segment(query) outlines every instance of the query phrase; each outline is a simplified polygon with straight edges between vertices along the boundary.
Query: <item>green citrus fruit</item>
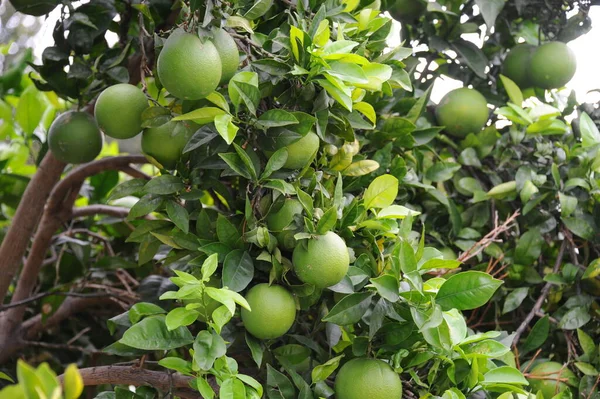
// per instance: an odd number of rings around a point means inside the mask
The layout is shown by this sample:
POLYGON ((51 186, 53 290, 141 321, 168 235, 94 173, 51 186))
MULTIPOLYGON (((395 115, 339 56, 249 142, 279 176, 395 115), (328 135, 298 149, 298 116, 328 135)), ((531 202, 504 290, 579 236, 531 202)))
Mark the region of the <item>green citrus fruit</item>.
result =
MULTIPOLYGON (((214 311, 222 305, 221 303, 215 300, 210 297, 204 292, 202 300, 198 299, 192 300, 184 300, 182 301, 184 305, 188 304, 193 303, 201 304, 203 306, 193 309, 200 313, 197 319, 203 322, 207 320, 206 316, 211 316, 214 311)), ((205 283, 206 287, 221 288, 221 280, 213 275, 207 283, 205 283)))
POLYGON ((313 132, 309 132, 299 140, 285 147, 288 149, 288 157, 283 167, 287 169, 301 169, 311 162, 319 147, 319 137, 313 132))
POLYGON ((426 2, 419 0, 392 0, 392 5, 388 10, 394 19, 404 22, 414 21, 416 19, 425 12, 427 6, 426 2))
POLYGON ((52 153, 57 159, 66 163, 71 163, 76 164, 89 162, 95 159, 99 154, 103 145, 102 135, 95 120, 90 114, 83 112, 67 112, 56 118, 50 127, 48 134, 48 144, 52 153))
POLYGON ((242 308, 241 313, 242 320, 247 331, 257 338, 262 339, 272 339, 277 338, 285 334, 291 327, 295 321, 296 311, 296 304, 294 298, 291 293, 281 286, 263 283, 255 286, 250 289, 245 298, 250 306, 251 311, 242 308))
POLYGON ((535 394, 539 391, 541 391, 545 399, 549 399, 551 398, 568 387, 568 385, 577 386, 577 376, 565 366, 557 362, 544 362, 537 365, 530 371, 528 380, 530 385, 531 392, 535 394))
POLYGON ((347 273, 349 265, 349 256, 347 247, 343 239, 333 232, 327 232, 326 234, 314 237, 307 240, 307 242, 296 246, 293 252, 292 261, 294 269, 297 275, 303 282, 314 285, 319 288, 323 288, 332 286, 340 282, 347 273))
POLYGON ((402 396, 402 383, 399 376, 392 369, 387 363, 376 359, 358 358, 349 361, 341 367, 336 377, 334 387, 336 399, 400 399, 402 396))
POLYGON ((460 138, 465 137, 470 133, 477 133, 483 128, 488 119, 489 111, 487 107, 487 101, 484 96, 474 89, 464 88, 460 88, 451 91, 442 98, 436 109, 436 117, 439 124, 445 126, 445 131, 452 135, 460 138))
POLYGON ((528 44, 518 44, 512 48, 504 60, 502 67, 502 74, 506 76, 516 83, 521 88, 527 88, 531 86, 530 67, 531 56, 536 47, 528 44))
POLYGON ((300 202, 296 199, 285 199, 280 207, 274 211, 272 210, 266 218, 266 222, 269 229, 276 237, 281 247, 288 250, 295 248, 295 238, 294 240, 295 231, 285 229, 291 225, 294 220, 295 215, 302 214, 303 208, 300 202))
POLYGON ((239 62, 239 55, 238 48, 234 40, 227 32, 222 29, 215 29, 213 32, 213 37, 212 41, 219 54, 222 66, 222 75, 220 80, 220 84, 226 84, 235 74, 238 68, 239 62))
POLYGON ((41 16, 47 14, 53 10, 57 5, 61 3, 61 0, 10 0, 10 2, 17 11, 28 15, 37 16, 41 16))
POLYGON ((531 56, 530 67, 530 73, 532 82, 535 86, 547 89, 559 88, 569 82, 576 72, 576 57, 574 52, 565 44, 561 42, 550 42, 544 44, 536 49, 531 56))
POLYGON ((109 136, 118 139, 128 139, 133 137, 140 133, 142 129, 141 124, 142 122, 141 117, 142 113, 148 106, 148 100, 142 90, 133 85, 127 84, 118 84, 107 88, 101 93, 96 102, 94 113, 99 126, 104 133, 109 136))
POLYGON ((210 41, 202 42, 197 36, 181 31, 175 31, 166 41, 157 61, 157 72, 163 86, 174 96, 181 99, 194 100, 203 98, 215 90, 221 80, 221 62, 218 51, 210 41))
POLYGON ((153 158, 166 169, 174 169, 182 154, 184 148, 187 143, 196 130, 197 125, 186 121, 169 121, 160 126, 152 128, 148 128, 143 131, 141 145, 143 152, 153 158))

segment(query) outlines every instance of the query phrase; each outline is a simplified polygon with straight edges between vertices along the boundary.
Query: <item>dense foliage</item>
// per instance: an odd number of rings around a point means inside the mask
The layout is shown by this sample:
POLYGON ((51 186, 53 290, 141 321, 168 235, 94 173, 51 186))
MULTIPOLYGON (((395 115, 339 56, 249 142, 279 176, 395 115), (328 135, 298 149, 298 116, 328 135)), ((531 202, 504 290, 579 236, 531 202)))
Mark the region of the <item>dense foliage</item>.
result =
MULTIPOLYGON (((17 60, 0 91, 0 134, 5 140, 0 178, 3 221, 8 228, 27 183, 47 151, 46 133, 56 115, 69 109, 92 112, 98 94, 117 83, 139 83, 152 105, 141 113, 148 164, 140 171, 118 168, 93 175, 74 191, 72 218, 58 224, 36 282, 39 296, 27 301, 27 317, 51 320, 66 305, 70 294, 107 299, 85 316, 68 319, 14 347, 30 363, 49 361, 59 373, 72 361, 81 366, 120 364, 192 377, 132 392, 120 386, 133 383, 116 377, 98 397, 153 397, 167 393, 187 398, 191 388, 206 398, 313 398, 341 396, 337 374, 353 358, 383 359, 402 380, 404 398, 527 398, 531 390, 540 397, 599 398, 600 194, 600 112, 595 104, 578 104, 572 92, 518 86, 501 73, 504 55, 521 40, 533 45, 552 40, 570 41, 589 30, 588 2, 459 1, 413 2, 325 1, 163 1, 129 2, 102 0, 76 6, 66 1, 54 31, 55 46, 47 48, 30 76, 24 75, 27 57, 17 60), (158 72, 156 66, 168 38, 190 32, 209 42, 219 27, 227 30, 240 49, 240 70, 199 101, 171 96, 160 83, 173 68, 158 72), (450 76, 481 92, 494 109, 485 128, 462 137, 451 136, 438 124, 430 96, 439 75, 450 76), (165 126, 181 133, 147 150, 148 131, 158 135, 165 126), (401 23, 402 46, 388 47, 398 25, 381 10, 386 10, 401 23), (109 217, 90 216, 77 208, 109 211, 109 217), (175 157, 160 157, 184 136, 175 157), (560 368, 540 372, 551 360, 560 368), (476 33, 480 45, 465 39, 476 33), (339 264, 340 277, 328 269, 339 264), (322 269, 311 268, 325 258, 322 269), (119 37, 109 43, 109 32, 119 37)), ((7 375, 17 375, 21 383, 0 392, 1 399, 29 389, 28 398, 58 396, 55 376, 47 365, 34 369, 3 356, 7 375)), ((68 368, 64 397, 77 397, 81 391, 78 374, 68 368)), ((13 286, 1 311, 7 321, 17 314, 13 286)), ((117 142, 110 141, 99 156, 104 159, 118 154, 117 142)), ((9 350, 12 337, 0 331, 0 352, 9 350)))

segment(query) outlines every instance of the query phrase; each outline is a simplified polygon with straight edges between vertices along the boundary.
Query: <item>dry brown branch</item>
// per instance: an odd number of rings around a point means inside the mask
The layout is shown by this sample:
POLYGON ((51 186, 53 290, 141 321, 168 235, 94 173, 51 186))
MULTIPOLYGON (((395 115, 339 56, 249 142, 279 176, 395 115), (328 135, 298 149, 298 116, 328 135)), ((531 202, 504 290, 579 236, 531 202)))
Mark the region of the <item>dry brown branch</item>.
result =
POLYGON ((2 302, 27 250, 31 237, 39 221, 44 209, 44 205, 54 186, 59 179, 66 164, 53 157, 51 153, 47 153, 25 191, 14 216, 10 227, 0 247, 0 302, 2 302))
MULTIPOLYGON (((189 385, 193 378, 176 373, 171 374, 166 372, 148 370, 136 367, 118 366, 103 366, 99 367, 84 368, 79 370, 85 386, 106 385, 120 385, 151 386, 164 391, 171 392, 175 395, 184 398, 203 398, 200 394, 192 390, 189 385)), ((62 381, 64 377, 62 375, 58 377, 62 381)), ((217 388, 214 383, 213 389, 217 388)))
MULTIPOLYGON (((533 307, 526 317, 517 329, 513 338, 512 346, 515 347, 518 343, 521 336, 527 328, 529 324, 533 318, 540 310, 549 293, 552 286, 551 282, 547 282, 542 289, 541 293, 533 307)), ((553 273, 557 273, 562 263, 562 262, 567 244, 566 238, 561 244, 553 269, 553 273)))
POLYGON ((498 217, 496 213, 495 220, 495 226, 493 230, 492 230, 465 252, 461 254, 458 258, 459 261, 463 263, 481 253, 486 248, 491 244, 498 241, 498 236, 503 233, 509 230, 513 227, 513 222, 520 214, 519 210, 517 210, 508 218, 500 225, 498 225, 498 217))

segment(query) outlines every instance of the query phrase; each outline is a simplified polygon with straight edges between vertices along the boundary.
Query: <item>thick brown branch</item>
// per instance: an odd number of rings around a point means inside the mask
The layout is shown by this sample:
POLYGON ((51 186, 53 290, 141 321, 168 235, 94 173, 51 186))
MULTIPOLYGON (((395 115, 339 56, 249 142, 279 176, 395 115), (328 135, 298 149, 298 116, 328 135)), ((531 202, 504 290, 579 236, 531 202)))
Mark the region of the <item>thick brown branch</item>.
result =
MULTIPOLYGON (((517 329, 513 338, 512 346, 515 347, 518 343, 521 336, 525 331, 529 325, 534 316, 539 313, 541 308, 549 293, 553 283, 547 282, 542 289, 541 293, 533 307, 526 317, 517 329)), ((561 266, 567 244, 566 238, 561 244, 553 269, 553 273, 557 273, 561 266)))
POLYGON ((104 215, 111 216, 119 218, 124 218, 130 213, 128 208, 112 206, 108 205, 90 205, 85 207, 74 208, 72 212, 72 218, 87 217, 85 216, 104 215))
POLYGON ((59 161, 48 152, 27 187, 20 202, 9 229, 0 248, 0 302, 2 302, 23 258, 33 232, 39 221, 44 209, 44 205, 52 189, 60 177, 65 166, 63 162, 59 161))
MULTIPOLYGON (((194 377, 185 376, 177 373, 171 374, 167 372, 155 371, 134 367, 120 366, 101 366, 81 369, 79 370, 85 386, 106 385, 120 385, 151 386, 166 392, 172 391, 177 396, 184 398, 203 398, 200 394, 192 390, 189 385, 194 377)), ((62 381, 64 377, 62 375, 58 377, 62 381)))

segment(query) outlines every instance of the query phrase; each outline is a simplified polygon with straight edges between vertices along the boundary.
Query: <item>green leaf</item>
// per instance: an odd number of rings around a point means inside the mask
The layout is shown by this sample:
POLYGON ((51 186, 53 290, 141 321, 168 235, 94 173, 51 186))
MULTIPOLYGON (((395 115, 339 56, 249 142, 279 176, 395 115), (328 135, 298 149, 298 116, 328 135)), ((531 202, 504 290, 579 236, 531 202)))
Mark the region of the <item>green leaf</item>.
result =
POLYGON ((458 39, 451 43, 451 47, 456 51, 460 58, 476 75, 482 79, 486 79, 486 67, 489 61, 481 49, 480 49, 473 43, 462 39, 458 39))
POLYGON ((324 321, 333 323, 341 326, 353 324, 359 321, 369 308, 373 294, 369 292, 364 292, 347 295, 336 304, 322 320, 324 321))
POLYGON ((30 85, 22 92, 16 109, 15 119, 25 134, 27 136, 31 136, 39 124, 48 105, 44 101, 42 95, 34 85, 30 85))
POLYGON ((203 126, 195 132, 187 143, 183 150, 183 154, 187 153, 196 149, 210 142, 219 135, 211 125, 203 126))
POLYGON ((593 339, 587 333, 580 329, 577 329, 577 332, 579 343, 584 352, 584 354, 591 358, 596 350, 596 345, 593 339))
POLYGON ((339 79, 350 84, 365 84, 369 82, 368 78, 361 67, 355 64, 343 62, 334 62, 330 64, 331 69, 324 72, 339 79))
POLYGON ((251 179, 251 175, 248 169, 245 164, 242 160, 237 153, 222 153, 218 154, 221 159, 223 159, 230 168, 239 175, 249 180, 251 179))
POLYGON ((520 236, 515 249, 515 262, 519 264, 527 265, 532 263, 537 260, 541 253, 542 247, 545 241, 541 233, 538 229, 531 229, 520 236))
POLYGON ((377 215, 377 219, 403 219, 409 215, 416 216, 422 213, 405 207, 400 205, 391 205, 382 209, 377 215))
POLYGON ((210 287, 206 287, 205 290, 206 294, 215 300, 221 303, 227 307, 231 314, 235 314, 235 305, 236 303, 246 309, 251 311, 250 306, 243 296, 237 293, 228 289, 221 288, 221 289, 210 287))
POLYGON ((335 357, 328 360, 324 363, 315 367, 312 371, 311 374, 312 383, 315 384, 321 381, 325 381, 338 367, 340 362, 344 355, 339 356, 335 357))
POLYGON ((204 108, 197 109, 182 115, 177 116, 172 119, 174 121, 187 120, 191 120, 197 124, 202 125, 210 123, 214 121, 218 116, 228 115, 223 109, 214 107, 202 107, 204 108))
POLYGON ((267 384, 270 389, 268 389, 268 397, 288 399, 296 399, 295 389, 291 382, 286 376, 275 369, 269 364, 267 364, 267 384))
MULTIPOLYGON (((519 106, 522 106, 523 100, 523 95, 519 87, 510 79, 504 75, 500 74, 499 76, 506 91, 509 97, 510 101, 519 106)), ((502 2, 504 0, 499 0, 502 2)))
POLYGON ((518 308, 521 304, 528 294, 528 287, 519 287, 510 292, 506 297, 504 303, 502 314, 508 313, 518 308))
POLYGON ((521 351, 522 354, 525 354, 534 350, 540 347, 545 342, 548 337, 550 325, 549 317, 546 315, 537 321, 533 327, 528 335, 521 351))
POLYGON ((146 184, 146 180, 140 179, 132 179, 124 182, 120 184, 113 188, 108 198, 108 201, 112 201, 118 199, 135 194, 141 192, 146 184))
POLYGON ((146 350, 168 350, 191 344, 194 340, 189 330, 185 327, 180 327, 172 331, 168 330, 165 323, 165 315, 146 317, 143 320, 129 328, 118 342, 134 348, 146 350))
POLYGON ((569 216, 576 210, 578 202, 577 198, 558 192, 561 211, 561 217, 565 218, 569 216))
POLYGON ((390 206, 395 201, 398 191, 398 179, 391 175, 387 174, 378 177, 371 182, 364 194, 363 200, 366 209, 383 208, 390 206))
POLYGON ((222 109, 228 113, 229 113, 229 105, 227 101, 223 95, 216 91, 215 91, 206 96, 205 99, 206 100, 212 103, 222 109))
POLYGON ((260 100, 260 91, 256 85, 244 82, 236 81, 236 75, 230 82, 229 86, 228 86, 230 98, 238 110, 242 102, 244 103, 252 115, 256 115, 256 111, 260 100))
POLYGON ((199 315, 199 312, 192 310, 188 310, 185 308, 175 308, 168 313, 165 320, 166 326, 169 331, 174 330, 182 326, 187 326, 191 324, 196 320, 199 315))
POLYGON ((155 315, 162 314, 166 313, 164 309, 159 306, 152 303, 146 302, 140 302, 135 304, 129 309, 128 314, 128 318, 131 324, 135 324, 136 323, 146 316, 150 316, 155 315))
POLYGON ((214 390, 206 379, 206 377, 202 378, 203 377, 199 377, 192 381, 196 384, 197 389, 204 399, 213 399, 215 396, 214 390))
POLYGON ((234 143, 233 144, 234 148, 239 157, 246 167, 249 172, 251 177, 253 180, 257 180, 258 171, 255 168, 255 166, 252 160, 243 148, 234 143))
POLYGON ((337 222, 337 209, 334 207, 332 207, 327 210, 319 220, 316 229, 316 234, 323 235, 334 228, 337 222))
POLYGON ((516 189, 517 185, 515 180, 501 183, 495 186, 487 192, 487 196, 497 199, 503 199, 511 195, 516 194, 516 189))
POLYGON ((475 2, 479 8, 480 11, 489 30, 495 25, 496 19, 504 7, 506 0, 475 0, 475 2))
POLYGON ((227 217, 220 213, 217 218, 216 227, 217 236, 220 242, 232 248, 237 247, 241 239, 241 234, 235 226, 231 222, 227 217))
POLYGON ((510 348, 495 340, 489 339, 470 344, 462 348, 466 354, 476 355, 477 357, 498 358, 510 352, 510 348))
POLYGON ((245 384, 251 387, 255 390, 256 390, 259 398, 261 398, 263 394, 263 387, 260 382, 257 381, 257 380, 250 376, 243 374, 238 374, 237 373, 236 378, 243 382, 245 384))
POLYGON ((148 194, 144 196, 131 208, 127 217, 127 220, 132 220, 138 217, 144 216, 154 211, 161 206, 163 202, 163 198, 152 194, 148 194))
POLYGON ((64 399, 78 399, 81 395, 83 391, 84 387, 83 380, 75 364, 70 364, 65 370, 63 383, 64 387, 64 399))
POLYGON ((596 229, 588 219, 582 218, 571 217, 567 218, 561 218, 566 227, 576 235, 587 240, 593 240, 596 233, 596 229))
POLYGON ((198 366, 202 370, 210 370, 212 367, 216 359, 225 355, 226 353, 226 346, 225 342, 221 336, 205 330, 199 333, 193 343, 194 354, 193 358, 194 364, 198 366))
POLYGON ((406 119, 412 123, 413 125, 417 123, 417 121, 423 112, 426 108, 434 85, 432 83, 425 91, 417 101, 411 108, 406 117, 406 119))
POLYGON ((174 370, 187 375, 192 375, 192 369, 190 363, 184 359, 177 357, 167 357, 162 359, 157 363, 161 366, 169 369, 174 370))
POLYGON ((244 18, 251 20, 257 19, 261 17, 267 13, 273 4, 273 0, 256 0, 250 9, 244 14, 244 18))
POLYGON ((236 28, 241 28, 250 34, 253 34, 254 32, 251 26, 249 21, 246 18, 234 15, 235 16, 230 16, 227 18, 226 25, 227 27, 236 28))
POLYGON ((291 113, 282 109, 270 109, 264 113, 258 118, 257 125, 265 129, 269 128, 280 127, 299 124, 298 119, 291 113))
POLYGON ((150 194, 165 195, 173 194, 185 188, 185 186, 180 177, 165 174, 154 178, 147 183, 144 188, 145 192, 150 194))
POLYGON ((491 370, 486 373, 485 372, 483 384, 500 383, 520 385, 529 385, 529 383, 520 371, 513 367, 507 366, 502 366, 491 370))
POLYGON ((559 327, 566 330, 572 330, 580 328, 586 324, 591 320, 591 316, 586 308, 581 306, 579 306, 569 310, 561 319, 559 323, 559 327))
POLYGON ((15 382, 9 375, 3 372, 0 372, 0 379, 9 381, 10 382, 14 384, 15 382))
POLYGON ((228 114, 224 114, 216 117, 214 119, 215 128, 227 144, 231 144, 235 138, 239 129, 237 126, 232 123, 233 117, 228 114))
POLYGON ((426 170, 425 177, 429 180, 436 182, 442 182, 451 179, 456 172, 461 169, 461 165, 457 163, 451 162, 438 162, 433 165, 426 170))
POLYGON ((352 111, 352 99, 350 94, 339 88, 334 85, 327 80, 323 79, 319 79, 321 80, 316 80, 327 92, 333 98, 345 108, 349 111, 352 111))
POLYGON ((379 163, 373 160, 362 160, 360 161, 354 162, 344 169, 342 173, 345 176, 357 177, 365 175, 375 171, 380 167, 379 163))
POLYGON ((168 201, 166 205, 166 209, 169 219, 180 229, 185 233, 189 233, 189 214, 187 210, 183 206, 177 202, 173 201, 168 201))
POLYGON ((477 308, 485 304, 492 297, 495 292, 503 283, 503 281, 495 279, 486 273, 475 271, 468 271, 456 274, 450 277, 440 288, 436 296, 436 302, 445 309, 450 309, 455 308, 459 310, 468 310, 477 308))
POLYGON ((375 278, 370 279, 371 284, 375 287, 379 295, 383 298, 392 303, 394 303, 398 301, 400 297, 399 294, 399 284, 398 279, 394 276, 390 274, 385 274, 375 278))
POLYGON ((583 112, 579 119, 581 136, 582 140, 582 146, 585 148, 600 144, 600 132, 595 124, 592 120, 587 114, 588 113, 583 112))
POLYGON ((269 177, 272 173, 282 168, 285 164, 287 160, 288 156, 288 151, 286 147, 284 147, 277 150, 269 159, 265 167, 265 169, 261 176, 261 179, 265 179, 269 177))
POLYGON ((245 340, 247 345, 251 352, 252 357, 258 367, 260 368, 262 363, 263 355, 264 351, 260 342, 260 341, 248 333, 246 332, 245 336, 245 340))
POLYGON ((246 399, 246 391, 245 386, 242 381, 234 377, 231 377, 226 379, 221 383, 219 391, 219 399, 246 399))
POLYGON ((222 276, 223 286, 228 288, 236 292, 239 292, 245 289, 252 280, 254 273, 254 265, 250 256, 247 252, 240 250, 236 250, 229 253, 224 260, 222 276))

